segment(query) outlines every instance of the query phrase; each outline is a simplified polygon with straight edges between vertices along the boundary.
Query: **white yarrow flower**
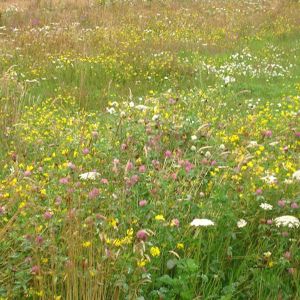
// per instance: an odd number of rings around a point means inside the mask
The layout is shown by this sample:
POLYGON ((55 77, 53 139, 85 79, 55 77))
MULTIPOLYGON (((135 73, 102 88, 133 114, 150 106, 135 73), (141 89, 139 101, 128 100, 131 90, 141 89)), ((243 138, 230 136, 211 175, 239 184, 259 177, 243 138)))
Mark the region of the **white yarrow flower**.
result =
POLYGON ((274 219, 275 223, 276 226, 279 227, 284 226, 282 227, 296 228, 294 227, 298 228, 300 226, 300 222, 298 218, 293 216, 287 215, 285 216, 278 217, 274 219))
POLYGON ((237 223, 237 227, 240 228, 242 228, 246 226, 247 225, 247 221, 243 220, 245 219, 240 219, 237 223))
POLYGON ((200 226, 201 227, 214 226, 215 224, 212 220, 206 219, 199 219, 197 218, 193 220, 190 224, 191 226, 198 227, 200 226))
POLYGON ((267 203, 261 203, 260 206, 263 210, 272 210, 273 208, 273 206, 267 203))
POLYGON ((84 173, 79 175, 80 179, 85 180, 94 180, 101 175, 100 174, 100 173, 93 171, 91 172, 84 173))

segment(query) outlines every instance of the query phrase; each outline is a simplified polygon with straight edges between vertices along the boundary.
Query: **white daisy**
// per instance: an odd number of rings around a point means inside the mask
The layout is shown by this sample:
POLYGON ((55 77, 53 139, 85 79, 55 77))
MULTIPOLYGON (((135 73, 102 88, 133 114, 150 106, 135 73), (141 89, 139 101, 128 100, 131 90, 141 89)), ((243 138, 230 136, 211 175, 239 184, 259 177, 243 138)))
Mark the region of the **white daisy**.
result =
POLYGON ((206 219, 199 219, 197 218, 193 220, 190 224, 192 226, 197 227, 202 226, 200 227, 214 226, 215 224, 212 220, 206 219))

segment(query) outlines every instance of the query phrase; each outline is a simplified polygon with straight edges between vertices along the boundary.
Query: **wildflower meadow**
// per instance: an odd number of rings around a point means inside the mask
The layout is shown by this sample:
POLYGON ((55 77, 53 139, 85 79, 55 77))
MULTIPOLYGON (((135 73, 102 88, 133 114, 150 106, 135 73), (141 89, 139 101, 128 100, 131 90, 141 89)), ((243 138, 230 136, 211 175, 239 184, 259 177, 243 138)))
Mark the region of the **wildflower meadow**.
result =
POLYGON ((229 300, 233 299, 300 300, 300 13, 300 2, 295 0, 64 0, 0 0, 0 300, 20 299, 67 300, 229 300))

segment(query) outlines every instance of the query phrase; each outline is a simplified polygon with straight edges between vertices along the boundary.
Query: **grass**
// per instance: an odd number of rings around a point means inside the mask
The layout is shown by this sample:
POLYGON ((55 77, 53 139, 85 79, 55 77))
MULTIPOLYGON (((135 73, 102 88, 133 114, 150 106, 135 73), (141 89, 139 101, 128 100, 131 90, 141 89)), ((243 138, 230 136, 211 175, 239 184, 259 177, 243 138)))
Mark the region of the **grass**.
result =
POLYGON ((299 281, 299 157, 300 61, 299 1, 227 1, 221 0, 199 1, 42 1, 1 1, 0 9, 0 299, 268 299, 296 299, 300 298, 299 281), (276 218, 282 216, 293 216, 288 226, 282 225, 276 218))

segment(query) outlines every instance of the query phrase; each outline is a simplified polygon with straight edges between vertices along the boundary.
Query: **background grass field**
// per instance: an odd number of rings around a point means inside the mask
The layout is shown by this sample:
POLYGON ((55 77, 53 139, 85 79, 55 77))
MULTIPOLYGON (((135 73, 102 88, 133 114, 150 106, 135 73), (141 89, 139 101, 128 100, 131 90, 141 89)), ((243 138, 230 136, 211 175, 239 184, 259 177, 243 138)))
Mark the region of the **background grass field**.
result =
POLYGON ((300 299, 299 207, 300 203, 299 175, 300 101, 300 1, 284 0, 129 1, 55 0, 9 1, 0 2, 0 299, 294 299, 300 299), (213 226, 191 226, 193 219, 211 219, 213 226), (283 225, 276 220, 281 216, 296 217, 287 225, 283 225), (93 178, 83 179, 88 171, 93 178))

